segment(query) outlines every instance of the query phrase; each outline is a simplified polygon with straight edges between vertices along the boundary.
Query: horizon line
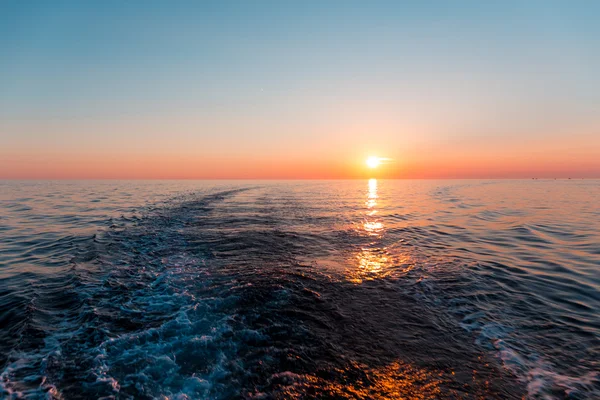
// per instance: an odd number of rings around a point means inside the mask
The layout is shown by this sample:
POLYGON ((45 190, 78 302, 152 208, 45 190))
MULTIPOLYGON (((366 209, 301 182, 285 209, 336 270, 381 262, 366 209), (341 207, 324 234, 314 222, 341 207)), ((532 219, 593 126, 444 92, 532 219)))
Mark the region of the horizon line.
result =
POLYGON ((131 181, 167 181, 171 180, 192 181, 321 181, 344 180, 368 180, 372 179, 383 180, 600 180, 600 176, 596 177, 534 177, 398 177, 394 178, 386 177, 376 177, 337 178, 247 178, 243 177, 239 178, 130 178, 126 177, 122 178, 100 178, 96 177, 82 178, 10 178, 0 177, 0 181, 122 181, 126 180, 131 181))

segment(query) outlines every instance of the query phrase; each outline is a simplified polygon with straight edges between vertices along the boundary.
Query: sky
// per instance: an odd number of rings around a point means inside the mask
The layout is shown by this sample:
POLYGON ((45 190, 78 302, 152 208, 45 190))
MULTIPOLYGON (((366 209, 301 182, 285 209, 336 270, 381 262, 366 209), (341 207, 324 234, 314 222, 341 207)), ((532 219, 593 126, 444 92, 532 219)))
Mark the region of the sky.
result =
POLYGON ((600 177, 600 1, 338 1, 58 1, 0 0, 0 178, 18 179, 155 178, 220 179, 312 179, 381 177, 386 178, 463 178, 600 177), (364 164, 369 155, 387 159, 375 171, 364 164))

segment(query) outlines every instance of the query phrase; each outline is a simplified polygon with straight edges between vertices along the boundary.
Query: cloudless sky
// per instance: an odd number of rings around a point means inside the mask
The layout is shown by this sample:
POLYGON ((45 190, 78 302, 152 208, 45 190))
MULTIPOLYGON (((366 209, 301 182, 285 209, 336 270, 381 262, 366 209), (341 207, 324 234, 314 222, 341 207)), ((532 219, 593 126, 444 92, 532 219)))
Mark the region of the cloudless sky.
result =
POLYGON ((600 177, 600 2, 592 1, 88 1, 52 1, 0 0, 0 178, 341 178, 369 176, 363 160, 372 155, 393 159, 376 172, 382 177, 600 177))

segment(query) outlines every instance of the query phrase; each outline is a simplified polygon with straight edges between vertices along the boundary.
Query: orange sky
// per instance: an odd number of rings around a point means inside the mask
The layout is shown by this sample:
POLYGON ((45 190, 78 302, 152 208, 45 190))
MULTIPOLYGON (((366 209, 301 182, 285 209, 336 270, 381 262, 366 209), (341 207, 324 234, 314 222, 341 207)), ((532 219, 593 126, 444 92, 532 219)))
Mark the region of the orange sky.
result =
POLYGON ((248 179, 325 179, 378 177, 383 178, 519 178, 542 177, 549 178, 584 177, 589 178, 600 177, 600 168, 596 148, 573 148, 561 153, 548 151, 548 145, 545 149, 525 151, 473 152, 467 150, 446 152, 442 149, 421 149, 413 153, 409 151, 367 152, 358 151, 348 154, 327 154, 323 152, 314 157, 308 154, 303 157, 291 157, 284 153, 268 155, 221 155, 178 153, 130 154, 92 153, 74 154, 70 153, 4 154, 0 162, 0 170, 3 178, 18 179, 248 179), (392 156, 393 160, 374 169, 368 168, 365 163, 366 157, 371 155, 392 156))
POLYGON ((366 105, 363 113, 347 113, 345 122, 339 114, 331 115, 333 122, 325 120, 308 120, 291 127, 262 118, 248 118, 241 122, 211 118, 199 119, 179 119, 170 123, 166 117, 149 116, 145 118, 86 121, 17 122, 0 124, 0 130, 15 133, 4 141, 7 145, 0 150, 0 178, 20 179, 324 179, 377 177, 382 178, 532 178, 600 177, 600 135, 594 124, 538 124, 528 128, 546 129, 544 134, 504 130, 491 134, 479 134, 476 127, 451 123, 446 128, 442 117, 430 121, 393 117, 391 113, 374 113, 366 105), (366 167, 365 160, 370 156, 386 157, 394 160, 373 170, 366 167))
POLYGON ((0 128, 15 134, 4 141, 7 145, 0 150, 0 178, 20 179, 323 179, 380 177, 385 178, 532 178, 600 177, 600 135, 594 124, 555 124, 552 128, 539 124, 538 129, 547 128, 544 134, 501 131, 494 134, 461 134, 461 127, 444 127, 441 117, 429 124, 414 122, 382 113, 375 115, 365 107, 365 114, 348 114, 346 122, 336 115, 332 124, 321 121, 306 121, 290 127, 260 119, 247 119, 242 122, 180 119, 171 123, 150 116, 146 119, 84 122, 62 121, 0 124, 0 128), (368 156, 386 157, 394 160, 373 170, 366 167, 365 161, 368 156), (364 119, 372 118, 371 124, 364 119))
POLYGON ((594 6, 561 2, 480 2, 468 5, 389 2, 367 4, 351 2, 268 3, 240 2, 235 8, 218 2, 208 8, 202 3, 173 7, 166 3, 153 7, 87 2, 48 3, 29 8, 16 2, 0 14, 0 179, 110 178, 267 179, 354 178, 490 178, 573 177, 600 178, 600 31, 594 6), (371 155, 395 160, 375 170, 367 169, 364 162, 371 155))

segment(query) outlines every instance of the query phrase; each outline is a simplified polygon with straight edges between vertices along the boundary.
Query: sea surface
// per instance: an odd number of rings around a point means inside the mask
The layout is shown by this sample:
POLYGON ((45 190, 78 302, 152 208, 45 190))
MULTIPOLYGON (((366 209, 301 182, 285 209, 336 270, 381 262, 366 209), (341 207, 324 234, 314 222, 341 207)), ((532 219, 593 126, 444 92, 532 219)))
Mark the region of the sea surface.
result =
POLYGON ((392 399, 402 398, 599 399, 600 391, 600 180, 370 180, 344 181, 0 181, 0 397, 42 399, 109 398, 122 399, 288 399, 315 398, 392 399))

